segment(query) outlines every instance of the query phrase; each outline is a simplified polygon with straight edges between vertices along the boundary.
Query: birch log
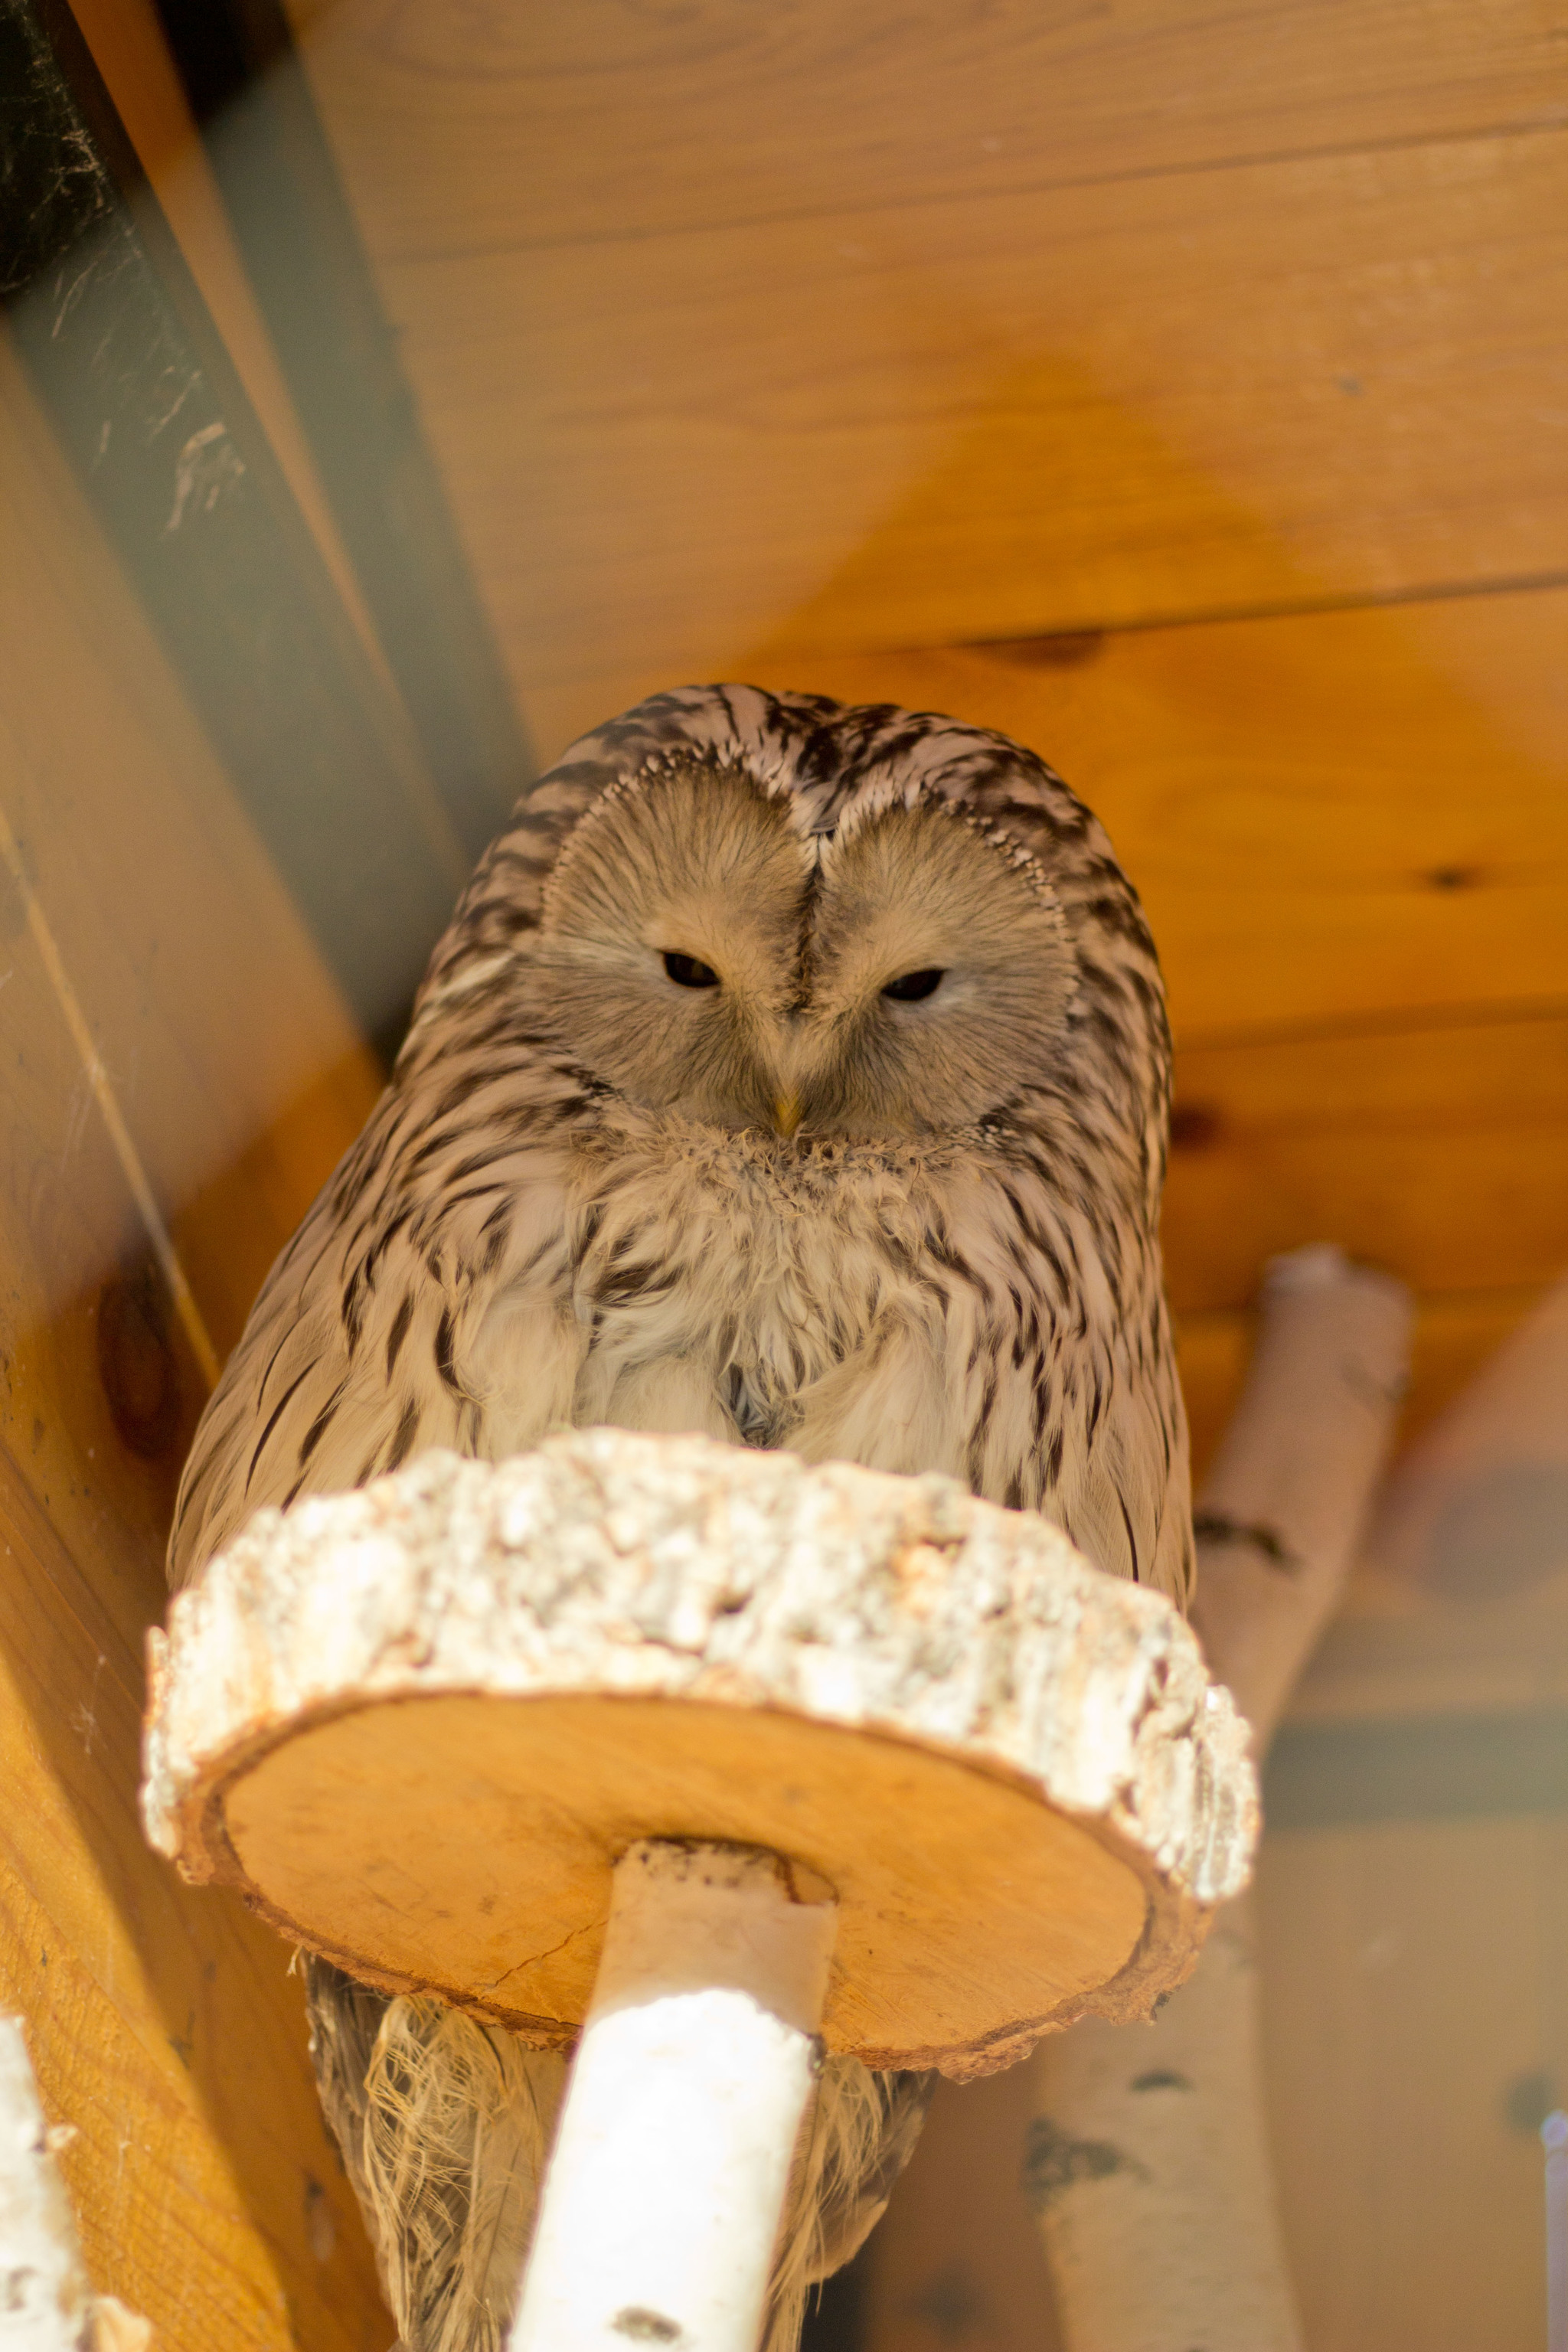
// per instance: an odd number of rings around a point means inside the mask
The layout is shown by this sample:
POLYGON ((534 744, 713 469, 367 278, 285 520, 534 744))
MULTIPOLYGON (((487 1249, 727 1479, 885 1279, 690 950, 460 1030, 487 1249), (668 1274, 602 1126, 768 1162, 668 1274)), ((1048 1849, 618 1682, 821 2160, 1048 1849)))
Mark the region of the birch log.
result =
MULTIPOLYGON (((1035 2062, 1037 2104, 1025 2179, 1039 2217, 1068 2352, 1300 2352, 1302 2341, 1275 2208, 1259 2071, 1257 1986, 1249 1903, 1238 1901, 1223 1912, 1194 1978, 1164 2006, 1152 2032, 1089 2022, 1042 2048, 1035 2062)), ((1262 1756, 1293 1683, 1331 1612, 1357 1546, 1403 1385, 1409 1331, 1409 1302, 1402 1286, 1318 1247, 1274 1262, 1265 1285, 1258 1336, 1245 1391, 1198 1503, 1200 1571, 1195 1622, 1212 1668, 1230 1685, 1262 1756)))
POLYGON ((836 1923, 831 1901, 806 1902, 777 1858, 742 1848, 641 1841, 616 1863, 603 1960, 572 2070, 509 2352, 625 2352, 627 2341, 680 2346, 683 2352, 752 2352, 757 2345, 795 2143, 820 2063, 816 2039, 836 1923))
POLYGON ((54 2159, 55 2135, 47 2128, 27 2054, 21 2019, 0 2019, 0 2346, 6 2352, 145 2352, 152 2342, 151 2326, 111 2297, 91 2295, 81 2263, 73 2218, 54 2159))
POLYGON ((431 1454, 357 1493, 264 1513, 172 1608, 168 1638, 154 1634, 143 1805, 150 1835, 191 1877, 233 1883, 287 1935, 388 1991, 428 1990, 542 2045, 574 2042, 587 2008, 604 1940, 614 1859, 640 1837, 703 1839, 783 1853, 824 1882, 837 1902, 837 1934, 821 2029, 827 2046, 878 2067, 933 2067, 961 2079, 1013 2063, 1050 2029, 1085 2014, 1138 2018, 1188 1972, 1213 1910, 1246 1882, 1257 1803, 1244 1727, 1205 1671, 1194 1638, 1163 1598, 1092 1570, 1047 1522, 981 1503, 947 1478, 906 1478, 687 1439, 591 1430, 496 1466, 431 1454))

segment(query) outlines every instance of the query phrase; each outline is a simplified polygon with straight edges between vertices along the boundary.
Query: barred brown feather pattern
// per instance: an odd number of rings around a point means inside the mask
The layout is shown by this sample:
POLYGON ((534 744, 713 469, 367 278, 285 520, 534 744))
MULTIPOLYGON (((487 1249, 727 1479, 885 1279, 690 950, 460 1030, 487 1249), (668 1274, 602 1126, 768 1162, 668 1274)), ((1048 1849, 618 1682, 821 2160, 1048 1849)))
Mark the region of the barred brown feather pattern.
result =
MULTIPOLYGON (((359 1485, 432 1446, 498 1459, 565 1423, 680 1429, 900 1471, 947 1470, 999 1504, 1047 1512, 1101 1566, 1186 1598, 1194 1563, 1184 1427, 1156 1233, 1168 1123, 1170 1047, 1158 962, 1139 903, 1096 820, 1039 758, 1003 737, 935 716, 721 686, 659 695, 580 740, 535 787, 480 864, 433 957, 392 1083, 270 1276, 196 1434, 171 1538, 171 1575, 184 1581, 263 1505, 359 1485), (888 990, 910 972, 921 1002, 888 990)), ((904 2146, 912 2087, 889 2106, 889 2145, 904 2146)), ((316 1998, 318 2039, 331 2041, 331 1978, 316 1998)))

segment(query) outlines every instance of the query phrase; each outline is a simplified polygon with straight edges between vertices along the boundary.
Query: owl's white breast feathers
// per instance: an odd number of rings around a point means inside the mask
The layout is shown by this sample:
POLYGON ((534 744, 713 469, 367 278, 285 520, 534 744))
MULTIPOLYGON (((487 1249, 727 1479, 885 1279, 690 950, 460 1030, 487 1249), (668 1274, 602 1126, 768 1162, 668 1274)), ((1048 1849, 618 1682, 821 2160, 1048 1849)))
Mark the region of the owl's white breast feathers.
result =
POLYGON ((445 1185, 442 1218, 409 1217, 393 1233, 380 1191, 348 1222, 321 1212, 258 1310, 224 1387, 254 1401, 248 1438, 219 1411, 204 1436, 225 1458, 202 1475, 198 1445, 180 1555, 195 1566, 263 1504, 349 1487, 433 1444, 499 1459, 564 1424, 691 1431, 904 1473, 943 1471, 999 1503, 1046 1510, 1103 1566, 1182 1591, 1185 1580, 1185 1452, 1157 1266, 1132 1246, 1108 1274, 1103 1222, 1068 1205, 1028 1168, 993 1166, 984 1139, 972 1135, 931 1147, 792 1146, 608 1105, 579 1122, 574 1144, 557 1134, 489 1155, 507 1209, 504 1249, 485 1251, 489 1197, 445 1185), (339 1297, 357 1286, 356 1318, 344 1321, 339 1297))

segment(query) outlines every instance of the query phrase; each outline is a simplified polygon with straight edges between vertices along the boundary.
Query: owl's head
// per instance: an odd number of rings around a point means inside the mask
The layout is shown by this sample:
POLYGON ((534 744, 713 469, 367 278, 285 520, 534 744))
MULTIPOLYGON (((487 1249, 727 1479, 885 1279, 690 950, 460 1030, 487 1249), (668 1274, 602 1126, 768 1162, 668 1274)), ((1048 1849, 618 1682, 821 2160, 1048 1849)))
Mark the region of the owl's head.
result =
POLYGON ((1157 1200, 1168 1098, 1169 1045, 1158 967, 1138 902, 1091 814, 1035 755, 1004 737, 933 716, 715 687, 658 697, 582 740, 535 788, 482 865, 431 967, 411 1046, 426 1055, 510 1006, 592 1079, 635 1104, 702 1123, 812 1140, 890 1141, 961 1133, 991 1118, 1066 1128, 1124 1160, 1131 1182, 1157 1200))
POLYGON ((569 836, 547 887, 533 952, 542 1017, 586 1069, 636 1104, 726 1128, 773 1128, 781 1136, 880 1142, 965 1129, 1049 1076, 1077 980, 1062 913, 1021 852, 967 813, 938 801, 855 805, 829 833, 802 830, 798 803, 766 790, 743 770, 699 758, 647 770, 599 798, 569 836))

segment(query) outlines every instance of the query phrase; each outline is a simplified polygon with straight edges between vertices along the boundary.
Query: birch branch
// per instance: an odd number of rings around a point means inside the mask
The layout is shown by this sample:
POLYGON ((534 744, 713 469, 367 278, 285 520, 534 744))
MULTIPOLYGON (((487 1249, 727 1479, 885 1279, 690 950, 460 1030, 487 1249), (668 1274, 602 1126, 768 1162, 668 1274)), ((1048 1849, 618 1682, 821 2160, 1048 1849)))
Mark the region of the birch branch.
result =
POLYGON ((0 2018, 0 2345, 8 2352, 146 2352, 152 2342, 151 2326, 112 2297, 92 2297, 82 2265, 74 2221, 54 2158, 58 2138, 46 2126, 26 2047, 23 2020, 0 2018))
MULTIPOLYGON (((1244 1898, 1222 1910, 1197 1969, 1147 2032, 1089 2021, 1042 2046, 1034 2062, 1038 2103, 1025 2180, 1038 2214, 1068 2352, 1301 2352, 1302 2338, 1283 2248, 1272 2182, 1259 2067, 1257 1981, 1250 1904, 1244 1898)), ((1402 1389, 1411 1311, 1402 1286, 1319 1247, 1274 1262, 1264 1287, 1260 1329, 1245 1391, 1199 1501, 1200 1580, 1194 1622, 1214 1672, 1231 1687, 1260 1759, 1294 1683, 1334 1607, 1358 1543, 1402 1389)))

